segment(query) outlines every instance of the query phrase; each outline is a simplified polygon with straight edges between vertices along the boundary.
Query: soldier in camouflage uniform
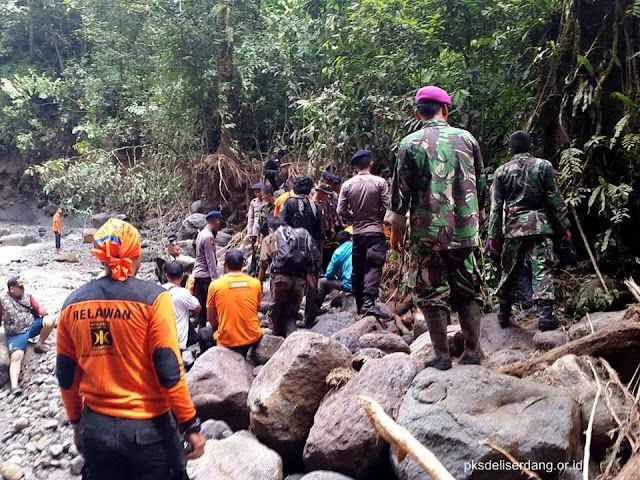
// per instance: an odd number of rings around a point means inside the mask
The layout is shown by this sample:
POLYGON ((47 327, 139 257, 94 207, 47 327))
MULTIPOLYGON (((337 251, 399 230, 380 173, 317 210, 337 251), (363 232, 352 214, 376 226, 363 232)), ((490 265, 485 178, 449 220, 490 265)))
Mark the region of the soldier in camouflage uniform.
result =
POLYGON ((391 226, 391 244, 395 251, 402 252, 404 247, 402 229, 406 223, 406 213, 410 213, 410 241, 411 245, 409 279, 413 290, 414 302, 424 313, 436 355, 425 364, 443 370, 452 368, 447 336, 447 322, 450 306, 458 312, 466 349, 458 362, 462 364, 479 364, 483 357, 479 339, 480 315, 480 286, 474 251, 478 245, 479 210, 483 208, 486 194, 486 182, 480 150, 476 139, 467 131, 452 127, 447 123, 450 98, 445 91, 437 87, 421 87, 416 96, 416 118, 425 123, 421 130, 407 136, 401 141, 392 186, 392 203, 385 219, 391 226))
POLYGON ((552 270, 557 262, 551 237, 554 231, 562 232, 570 243, 571 237, 568 210, 555 179, 555 172, 550 162, 530 155, 531 137, 527 132, 519 131, 510 136, 510 146, 511 160, 497 169, 494 175, 488 231, 493 252, 496 256, 501 255, 502 276, 497 291, 500 306, 498 318, 503 329, 511 324, 511 311, 517 287, 517 282, 526 260, 531 261, 533 297, 539 316, 539 329, 543 331, 557 328, 559 324, 553 315, 554 289, 552 270))

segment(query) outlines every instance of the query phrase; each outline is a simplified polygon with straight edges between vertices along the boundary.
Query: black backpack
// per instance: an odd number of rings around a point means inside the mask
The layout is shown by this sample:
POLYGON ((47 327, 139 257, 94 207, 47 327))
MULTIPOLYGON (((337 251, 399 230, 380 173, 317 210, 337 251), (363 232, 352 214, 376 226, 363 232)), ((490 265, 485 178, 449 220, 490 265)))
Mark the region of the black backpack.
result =
POLYGON ((310 235, 304 228, 294 228, 287 226, 282 226, 275 231, 277 249, 273 259, 272 270, 276 273, 283 273, 300 276, 303 276, 312 271, 314 263, 314 257, 313 252, 314 246, 310 235))
POLYGON ((305 198, 301 198, 297 197, 297 209, 294 211, 292 220, 290 225, 294 228, 308 228, 308 221, 305 215, 305 204, 308 203, 314 220, 317 219, 317 206, 314 201, 313 201, 307 197, 305 198))

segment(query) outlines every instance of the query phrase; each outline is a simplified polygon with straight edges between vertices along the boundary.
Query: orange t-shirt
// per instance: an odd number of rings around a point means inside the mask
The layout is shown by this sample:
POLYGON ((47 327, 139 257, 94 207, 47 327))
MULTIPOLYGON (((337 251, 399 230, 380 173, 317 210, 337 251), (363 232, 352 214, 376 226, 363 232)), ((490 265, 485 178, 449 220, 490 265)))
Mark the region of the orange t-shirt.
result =
POLYGON ((214 336, 218 346, 232 347, 249 345, 259 340, 263 334, 259 324, 258 311, 262 298, 262 291, 260 282, 256 279, 240 272, 232 272, 227 274, 211 283, 208 290, 207 307, 215 307, 218 318, 218 328, 214 336))
POLYGON ((196 414, 187 386, 178 341, 174 311, 170 293, 159 285, 130 277, 124 282, 104 277, 84 285, 68 297, 60 314, 57 334, 58 374, 64 406, 71 421, 80 419, 84 404, 104 415, 134 419, 150 419, 172 410, 180 424, 191 420, 196 414))
POLYGON ((61 233, 62 231, 62 227, 61 218, 60 214, 56 213, 55 213, 53 217, 53 227, 52 225, 53 232, 57 233, 61 233))

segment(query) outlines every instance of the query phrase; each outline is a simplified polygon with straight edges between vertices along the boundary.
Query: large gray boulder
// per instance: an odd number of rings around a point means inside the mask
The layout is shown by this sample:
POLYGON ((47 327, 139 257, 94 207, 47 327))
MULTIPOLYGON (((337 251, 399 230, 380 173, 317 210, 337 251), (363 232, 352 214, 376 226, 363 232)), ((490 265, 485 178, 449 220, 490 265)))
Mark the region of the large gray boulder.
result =
POLYGON ((330 337, 337 332, 351 326, 357 322, 354 314, 347 312, 340 312, 338 313, 331 313, 319 316, 317 319, 317 323, 311 328, 311 332, 318 333, 328 337, 330 337))
POLYGON ((585 317, 579 322, 569 328, 568 333, 571 340, 575 340, 600 330, 608 326, 622 321, 626 311, 603 312, 594 312, 585 317))
POLYGON ((326 391, 325 379, 334 368, 350 366, 352 355, 344 346, 337 342, 317 333, 298 331, 289 336, 280 348, 259 373, 255 379, 249 393, 248 403, 250 411, 251 429, 261 441, 278 452, 286 461, 299 462, 315 414, 326 391))
POLYGON ((11 234, 4 236, 0 238, 0 243, 4 246, 25 246, 31 244, 36 243, 40 240, 34 236, 26 234, 16 233, 18 234, 11 234))
POLYGON ((5 228, 0 228, 0 237, 6 236, 10 234, 11 233, 10 230, 9 230, 5 228))
POLYGON ((232 429, 237 430, 247 428, 249 424, 249 413, 247 403, 248 394, 253 380, 253 367, 242 355, 224 347, 213 347, 200 356, 186 376, 191 396, 200 418, 204 420, 212 418, 225 421, 232 429))
POLYGON ((205 446, 205 453, 201 458, 189 461, 187 467, 188 476, 192 480, 283 480, 283 463, 279 455, 259 442, 252 434, 246 431, 240 431, 227 438, 220 440, 208 440, 205 446))
POLYGON ((199 233, 206 225, 206 221, 205 214, 199 213, 193 213, 185 218, 182 222, 178 237, 179 237, 179 240, 186 240, 191 239, 199 233))
POLYGON ((506 348, 524 350, 531 350, 535 349, 533 341, 533 337, 537 331, 522 328, 514 325, 507 328, 500 327, 498 320, 495 314, 483 316, 481 321, 480 340, 481 346, 486 355, 494 351, 501 350, 506 348))
POLYGON ((595 397, 597 393, 597 384, 590 366, 589 361, 595 366, 602 383, 603 390, 601 400, 597 403, 592 432, 592 452, 603 453, 614 441, 606 434, 618 426, 609 406, 618 418, 623 419, 627 417, 628 412, 623 392, 612 383, 606 386, 609 377, 607 373, 598 369, 595 359, 585 356, 565 355, 544 370, 528 378, 528 379, 555 386, 560 386, 567 390, 580 405, 581 413, 582 431, 586 431, 588 426, 595 397), (603 400, 605 395, 607 400, 603 400))
POLYGON ((359 338, 368 333, 379 332, 382 328, 378 320, 375 317, 369 316, 359 320, 353 324, 334 333, 331 338, 343 344, 353 353, 354 353, 361 348, 359 338))
POLYGON ((355 478, 364 480, 374 477, 376 473, 388 465, 388 453, 389 445, 377 435, 364 409, 359 402, 359 397, 363 394, 374 399, 391 415, 402 399, 419 370, 417 365, 408 355, 401 353, 394 353, 379 359, 366 362, 359 373, 336 393, 328 396, 317 411, 304 451, 305 466, 309 469, 317 469, 326 468, 350 475, 355 478))
POLYGON ((320 471, 315 471, 301 477, 301 480, 353 480, 352 478, 335 472, 323 470, 318 470, 320 471))
POLYGON ((397 352, 410 353, 410 347, 399 335, 384 333, 369 333, 360 337, 359 341, 361 348, 377 348, 388 354, 397 352))
POLYGON ((102 212, 97 214, 93 215, 91 220, 92 228, 97 229, 98 229, 107 222, 110 218, 118 216, 116 215, 118 214, 102 212))
POLYGON ((258 365, 266 364, 275 354, 285 341, 283 337, 268 334, 264 334, 259 341, 255 351, 255 358, 258 365))
MULTIPOLYGON (((504 460, 504 456, 479 442, 486 440, 503 448, 519 460, 555 465, 578 458, 581 448, 579 407, 567 391, 497 373, 479 366, 455 366, 452 370, 444 371, 427 368, 417 375, 398 412, 397 421, 434 454, 457 480, 478 480, 482 479, 519 480, 523 477, 519 471, 506 469, 499 472, 468 468, 471 462, 481 463, 504 460)), ((393 452, 392 461, 399 480, 422 480, 426 478, 424 471, 408 456, 400 463, 393 452)), ((552 473, 538 472, 546 479, 557 478, 558 472, 552 473)))

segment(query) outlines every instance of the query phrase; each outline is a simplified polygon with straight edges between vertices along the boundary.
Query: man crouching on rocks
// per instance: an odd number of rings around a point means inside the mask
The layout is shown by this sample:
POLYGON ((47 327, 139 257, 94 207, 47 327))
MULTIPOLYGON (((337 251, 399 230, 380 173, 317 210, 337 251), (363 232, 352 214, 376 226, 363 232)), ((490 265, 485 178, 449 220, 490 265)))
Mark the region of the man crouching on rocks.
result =
POLYGON ((125 221, 112 218, 95 233, 92 252, 103 264, 108 275, 85 284, 67 298, 60 316, 57 340, 57 361, 56 372, 68 418, 73 425, 76 446, 84 455, 89 476, 93 480, 171 480, 186 479, 186 459, 197 458, 203 454, 205 441, 200 434, 200 421, 196 414, 186 383, 178 341, 174 312, 170 293, 159 285, 134 278, 141 265, 140 233, 125 221), (188 441, 191 452, 184 456, 183 436, 188 441))
POLYGON ((19 379, 22 363, 29 339, 34 338, 39 335, 39 339, 34 348, 37 353, 43 353, 47 350, 44 344, 54 327, 54 322, 44 318, 48 314, 31 295, 25 293, 24 283, 20 277, 13 277, 7 282, 8 290, 0 295, 0 323, 4 325, 5 334, 10 356, 10 365, 9 369, 11 390, 14 395, 18 396, 22 394, 22 390, 19 386, 19 379))

